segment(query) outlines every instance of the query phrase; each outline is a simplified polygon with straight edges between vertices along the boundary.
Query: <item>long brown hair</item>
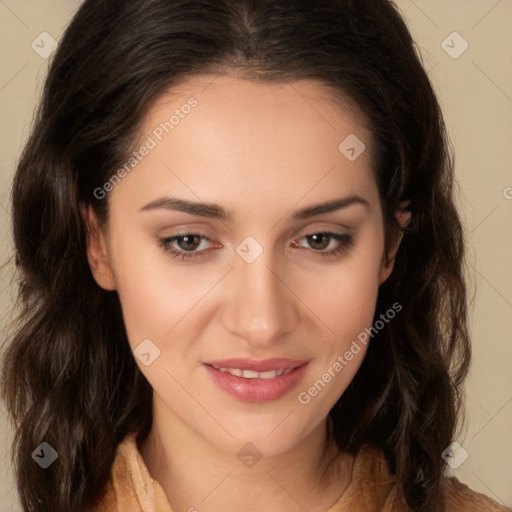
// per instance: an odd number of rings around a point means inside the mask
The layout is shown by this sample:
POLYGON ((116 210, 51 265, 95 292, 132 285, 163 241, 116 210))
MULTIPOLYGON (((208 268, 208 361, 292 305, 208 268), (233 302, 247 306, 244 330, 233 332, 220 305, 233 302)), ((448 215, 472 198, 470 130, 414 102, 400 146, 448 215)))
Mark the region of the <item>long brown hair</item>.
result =
POLYGON ((79 512, 94 503, 108 478, 118 444, 129 431, 139 431, 139 441, 150 432, 152 388, 137 367, 127 339, 117 293, 101 289, 94 281, 86 257, 86 230, 80 214, 80 204, 92 204, 102 222, 108 217, 108 199, 100 200, 94 194, 124 162, 133 149, 145 113, 158 95, 187 77, 200 73, 237 73, 249 79, 289 81, 304 78, 317 79, 352 100, 366 116, 373 136, 374 167, 384 214, 386 245, 399 228, 394 213, 402 202, 409 199, 412 220, 405 230, 392 275, 380 288, 375 315, 376 320, 398 300, 404 309, 373 338, 360 370, 332 410, 335 438, 341 450, 356 452, 364 442, 382 448, 408 505, 417 511, 442 510, 443 451, 453 440, 462 403, 461 388, 470 360, 467 318, 463 229, 454 202, 453 160, 438 102, 402 16, 390 0, 86 0, 78 10, 67 29, 52 60, 35 123, 16 170, 12 195, 12 216, 20 314, 11 327, 1 376, 2 394, 15 429, 13 456, 19 496, 25 511, 79 512), (45 440, 60 456, 44 471, 32 460, 32 452, 45 440))

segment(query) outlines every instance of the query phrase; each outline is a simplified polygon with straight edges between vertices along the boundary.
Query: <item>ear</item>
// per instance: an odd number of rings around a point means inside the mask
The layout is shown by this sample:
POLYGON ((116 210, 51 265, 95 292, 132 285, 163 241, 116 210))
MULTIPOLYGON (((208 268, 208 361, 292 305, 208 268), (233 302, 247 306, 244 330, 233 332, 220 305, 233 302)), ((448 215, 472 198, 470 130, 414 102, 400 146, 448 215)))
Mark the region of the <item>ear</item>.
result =
POLYGON ((80 204, 81 215, 86 227, 87 235, 87 258, 94 278, 98 285, 105 290, 112 291, 116 289, 115 281, 111 266, 104 233, 100 226, 97 216, 93 209, 90 205, 80 204))
MULTIPOLYGON (((403 232, 398 232, 389 247, 386 262, 386 255, 383 256, 379 281, 379 285, 388 279, 392 272, 394 267, 395 259, 399 246, 403 237, 403 232)), ((399 208, 395 214, 398 222, 402 228, 409 224, 411 217, 411 212, 406 209, 410 202, 409 200, 405 202, 401 203, 399 208)))

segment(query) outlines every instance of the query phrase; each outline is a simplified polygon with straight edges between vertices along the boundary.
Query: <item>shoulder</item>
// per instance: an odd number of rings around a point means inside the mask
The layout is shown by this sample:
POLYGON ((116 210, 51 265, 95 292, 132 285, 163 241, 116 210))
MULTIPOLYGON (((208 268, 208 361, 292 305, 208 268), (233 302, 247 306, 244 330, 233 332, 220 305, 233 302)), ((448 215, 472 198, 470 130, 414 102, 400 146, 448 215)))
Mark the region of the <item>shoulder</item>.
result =
POLYGON ((130 502, 135 498, 134 490, 132 485, 133 461, 133 451, 135 444, 135 439, 134 434, 130 434, 118 445, 115 458, 112 465, 109 477, 102 490, 101 495, 97 496, 92 509, 93 512, 116 512, 119 510, 131 511, 135 509, 130 502))
POLYGON ((135 432, 130 432, 117 447, 116 455, 111 470, 109 478, 104 487, 100 496, 98 496, 92 508, 92 512, 153 512, 157 510, 161 512, 172 512, 163 490, 159 484, 152 479, 141 455, 138 450, 135 432))
MULTIPOLYGON (((384 453, 377 447, 369 445, 363 445, 358 452, 354 465, 351 481, 345 494, 329 512, 338 512, 355 509, 363 505, 365 511, 378 512, 409 512, 410 510, 403 500, 400 487, 395 475, 391 473, 384 453)), ((443 482, 443 488, 442 493, 445 506, 445 512, 512 512, 511 508, 505 507, 486 495, 476 492, 454 477, 444 477, 443 482)))
POLYGON ((444 484, 444 496, 446 512, 512 512, 512 508, 506 507, 500 504, 486 495, 475 491, 454 477, 446 477, 444 484))

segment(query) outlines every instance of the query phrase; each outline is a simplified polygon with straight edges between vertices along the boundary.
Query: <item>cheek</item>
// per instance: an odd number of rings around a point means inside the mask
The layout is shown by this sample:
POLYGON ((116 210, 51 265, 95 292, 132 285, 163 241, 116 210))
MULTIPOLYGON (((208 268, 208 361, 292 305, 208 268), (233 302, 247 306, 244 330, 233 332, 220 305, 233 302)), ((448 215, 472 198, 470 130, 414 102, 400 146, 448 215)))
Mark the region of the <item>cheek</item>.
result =
POLYGON ((330 330, 330 334, 336 333, 338 339, 349 340, 372 323, 378 294, 380 269, 383 246, 382 240, 376 230, 373 236, 369 235, 337 264, 309 273, 296 282, 301 283, 299 292, 307 304, 330 330))
MULTIPOLYGON (((111 248, 117 286, 130 345, 134 348, 144 339, 164 340, 173 327, 184 319, 187 324, 193 316, 200 324, 201 320, 195 314, 202 308, 194 309, 200 301, 204 307, 204 299, 224 271, 214 266, 193 272, 175 262, 159 248, 155 242, 129 240, 123 233, 129 232, 129 226, 121 226, 111 248)), ((346 255, 336 262, 321 262, 307 266, 283 268, 285 281, 294 283, 294 292, 305 305, 303 314, 316 323, 315 330, 324 330, 328 337, 336 332, 336 338, 350 344, 350 340, 372 322, 378 290, 378 281, 383 244, 382 234, 375 228, 366 231, 346 255)))
POLYGON ((120 236, 116 241, 112 258, 118 293, 120 300, 129 341, 133 349, 145 338, 160 340, 186 312, 188 303, 192 301, 200 290, 196 293, 192 292, 197 286, 191 281, 186 282, 179 272, 171 272, 172 266, 147 241, 141 242, 130 242, 120 236))
POLYGON ((372 325, 378 293, 378 279, 379 259, 369 252, 366 258, 355 258, 349 263, 339 266, 336 271, 336 278, 325 279, 322 285, 317 279, 317 287, 310 295, 311 309, 317 312, 322 324, 330 330, 322 329, 327 334, 319 340, 319 349, 316 354, 317 360, 312 369, 312 376, 302 387, 297 398, 300 406, 313 407, 322 415, 331 409, 353 379, 364 359, 370 340, 368 330, 372 325))

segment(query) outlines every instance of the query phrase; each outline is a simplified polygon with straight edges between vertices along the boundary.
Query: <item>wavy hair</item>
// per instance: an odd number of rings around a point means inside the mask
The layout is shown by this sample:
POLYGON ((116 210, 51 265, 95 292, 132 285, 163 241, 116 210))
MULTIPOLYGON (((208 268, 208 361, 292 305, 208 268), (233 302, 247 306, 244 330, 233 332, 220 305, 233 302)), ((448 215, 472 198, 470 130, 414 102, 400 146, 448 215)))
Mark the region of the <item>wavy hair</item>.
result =
POLYGON ((107 181, 133 151, 146 112, 159 95, 186 78, 202 73, 233 74, 252 80, 277 81, 317 79, 360 108, 371 128, 373 164, 383 210, 386 246, 401 229, 404 235, 391 276, 379 288, 375 320, 398 300, 404 309, 372 339, 361 368, 329 414, 333 421, 335 439, 341 450, 355 452, 366 442, 382 449, 393 473, 397 475, 401 498, 415 511, 443 510, 442 487, 445 465, 440 453, 453 441, 463 404, 461 388, 470 364, 463 227, 455 205, 453 158, 438 100, 403 17, 391 0, 86 0, 75 14, 53 56, 30 136, 17 165, 12 192, 12 216, 19 314, 8 330, 8 343, 2 364, 1 389, 15 431, 12 453, 18 492, 24 511, 79 512, 93 506, 109 477, 117 446, 128 432, 137 431, 139 441, 148 436, 152 423, 152 389, 136 364, 128 342, 117 292, 103 290, 94 281, 86 256, 86 228, 80 214, 80 205, 92 205, 102 223, 108 219, 108 201, 96 198, 93 191, 107 181), (59 458, 45 471, 32 461, 31 453, 44 440, 57 450, 59 458), (394 214, 403 201, 410 201, 411 223, 404 229, 398 225, 394 214))

